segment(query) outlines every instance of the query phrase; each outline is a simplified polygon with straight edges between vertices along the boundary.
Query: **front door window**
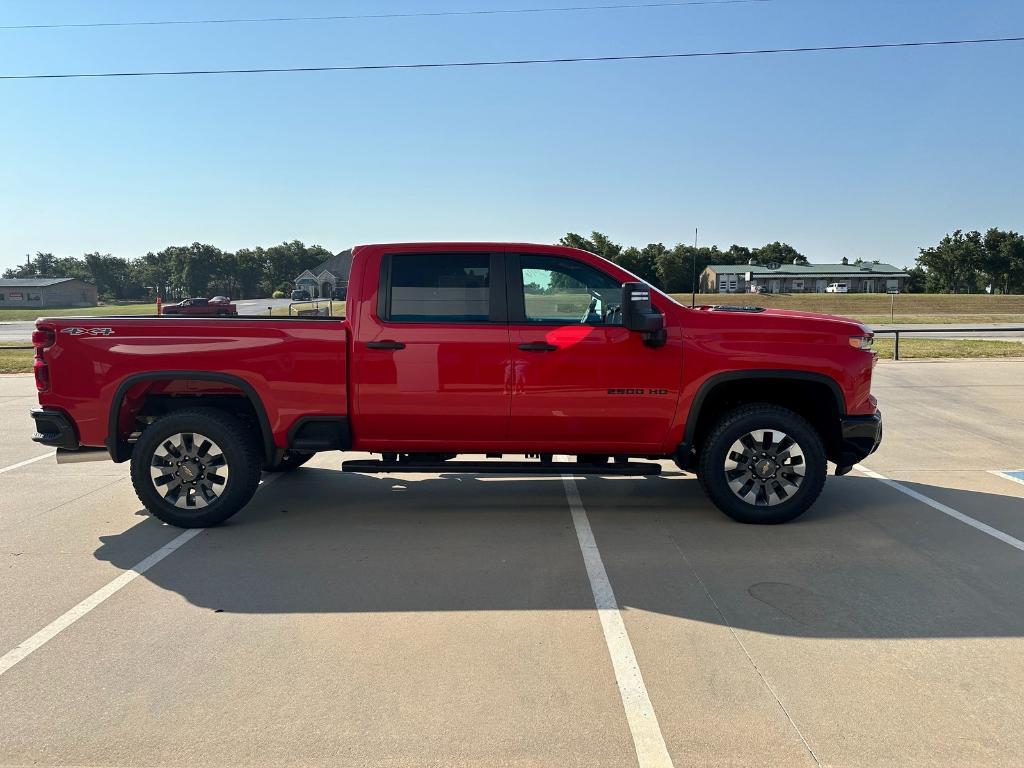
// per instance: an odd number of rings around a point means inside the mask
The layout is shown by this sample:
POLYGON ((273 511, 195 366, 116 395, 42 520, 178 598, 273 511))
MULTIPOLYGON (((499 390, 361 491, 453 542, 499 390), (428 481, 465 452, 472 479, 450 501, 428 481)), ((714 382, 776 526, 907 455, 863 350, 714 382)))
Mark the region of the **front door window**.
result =
POLYGON ((556 324, 621 325, 621 304, 622 286, 617 281, 589 266, 569 259, 534 255, 522 255, 520 259, 525 317, 527 323, 556 324))

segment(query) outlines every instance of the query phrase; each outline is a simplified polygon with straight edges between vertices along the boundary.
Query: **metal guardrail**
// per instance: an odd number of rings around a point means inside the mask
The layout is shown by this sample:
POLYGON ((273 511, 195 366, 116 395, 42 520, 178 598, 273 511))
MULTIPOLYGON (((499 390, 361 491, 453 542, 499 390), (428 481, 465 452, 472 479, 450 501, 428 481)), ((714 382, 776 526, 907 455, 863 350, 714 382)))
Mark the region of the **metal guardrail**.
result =
POLYGON ((994 333, 1013 332, 1024 332, 1024 326, 1009 326, 1011 327, 985 328, 945 327, 941 328, 916 328, 912 327, 893 329, 873 329, 874 335, 891 334, 895 336, 894 353, 894 360, 899 360, 900 344, 900 333, 981 333, 990 332, 994 333))

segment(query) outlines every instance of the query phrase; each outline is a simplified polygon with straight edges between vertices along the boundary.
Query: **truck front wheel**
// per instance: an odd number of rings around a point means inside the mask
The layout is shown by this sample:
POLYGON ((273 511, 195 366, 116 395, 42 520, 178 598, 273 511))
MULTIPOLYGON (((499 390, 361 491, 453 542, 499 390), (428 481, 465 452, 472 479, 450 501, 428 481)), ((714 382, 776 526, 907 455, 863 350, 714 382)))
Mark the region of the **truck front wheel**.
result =
POLYGON ((222 523, 248 503, 259 484, 262 462, 252 442, 250 432, 234 417, 214 409, 190 409, 170 413, 158 419, 145 429, 134 447, 131 462, 131 475, 134 488, 143 505, 157 518, 171 525, 184 528, 210 527, 222 523))
POLYGON ((786 408, 769 404, 753 404, 740 407, 726 414, 711 431, 704 443, 698 461, 698 473, 702 486, 714 504, 733 519, 743 523, 776 524, 791 521, 807 510, 819 496, 824 484, 827 468, 824 445, 816 430, 800 415, 786 408))

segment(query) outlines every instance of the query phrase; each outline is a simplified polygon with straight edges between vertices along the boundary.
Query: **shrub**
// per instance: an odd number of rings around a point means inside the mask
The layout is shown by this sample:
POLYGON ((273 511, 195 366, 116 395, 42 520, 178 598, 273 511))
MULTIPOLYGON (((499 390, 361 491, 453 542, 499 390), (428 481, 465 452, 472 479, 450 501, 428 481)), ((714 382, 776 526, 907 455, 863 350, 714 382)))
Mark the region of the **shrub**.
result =
POLYGON ((280 290, 277 290, 272 293, 272 298, 275 299, 281 299, 285 298, 285 296, 284 292, 280 290))

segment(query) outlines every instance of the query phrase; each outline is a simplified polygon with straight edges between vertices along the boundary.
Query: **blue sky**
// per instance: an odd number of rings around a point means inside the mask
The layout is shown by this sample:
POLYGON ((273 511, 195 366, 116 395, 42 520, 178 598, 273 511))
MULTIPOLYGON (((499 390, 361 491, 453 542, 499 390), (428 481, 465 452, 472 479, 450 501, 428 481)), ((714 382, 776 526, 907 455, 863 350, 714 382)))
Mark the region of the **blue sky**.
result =
MULTIPOLYGON (((974 47, 454 70, 46 81, 0 81, 0 268, 39 250, 70 256, 98 250, 128 257, 199 239, 228 249, 297 238, 338 250, 359 242, 434 239, 504 239, 553 242, 565 232, 599 229, 626 244, 689 241, 698 225, 702 244, 790 242, 816 262, 861 257, 906 264, 949 230, 1024 227, 1024 43, 974 47)), ((1024 4, 1018 0, 776 0, 760 3, 596 12, 270 24, 0 31, 0 73, 327 65, 672 52, 1024 34, 1024 4)), ((588 4, 593 0, 394 0, 103 2, 0 0, 0 24, 417 11, 588 4)))

